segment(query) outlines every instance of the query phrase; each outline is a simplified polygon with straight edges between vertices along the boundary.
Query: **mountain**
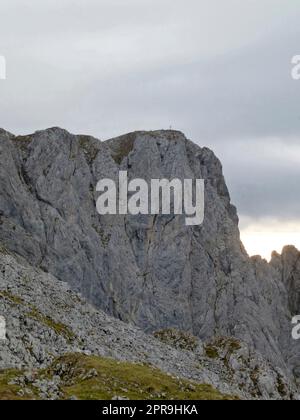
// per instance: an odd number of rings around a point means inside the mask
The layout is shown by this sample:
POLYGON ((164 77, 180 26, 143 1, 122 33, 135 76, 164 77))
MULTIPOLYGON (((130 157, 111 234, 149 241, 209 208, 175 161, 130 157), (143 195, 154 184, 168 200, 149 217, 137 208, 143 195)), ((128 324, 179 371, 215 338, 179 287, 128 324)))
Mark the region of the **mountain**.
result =
POLYGON ((240 240, 237 211, 233 205, 223 176, 221 163, 209 149, 201 148, 185 138, 182 133, 174 131, 138 132, 103 142, 87 136, 75 136, 57 127, 27 136, 16 136, 0 130, 0 238, 3 249, 24 259, 32 268, 66 283, 97 309, 149 333, 170 328, 185 331, 207 343, 222 337, 231 337, 246 345, 252 351, 259 355, 275 369, 280 369, 292 389, 300 377, 300 365, 299 358, 300 342, 292 339, 292 317, 300 312, 300 253, 293 247, 285 248, 282 255, 274 254, 270 265, 259 257, 249 258, 240 240), (145 216, 100 216, 96 210, 96 183, 103 178, 118 179, 119 170, 128 171, 129 178, 142 178, 148 181, 153 178, 205 179, 205 217, 202 226, 185 226, 184 216, 169 215, 145 216))
POLYGON ((0 253, 0 311, 6 318, 7 340, 0 340, 0 399, 70 399, 118 398, 173 399, 230 399, 243 398, 286 399, 297 398, 297 388, 283 370, 274 367, 246 344, 236 339, 227 337, 217 337, 204 343, 190 334, 172 329, 162 330, 153 335, 147 335, 142 330, 111 317, 89 304, 67 284, 35 267, 30 266, 23 258, 2 247, 0 253))

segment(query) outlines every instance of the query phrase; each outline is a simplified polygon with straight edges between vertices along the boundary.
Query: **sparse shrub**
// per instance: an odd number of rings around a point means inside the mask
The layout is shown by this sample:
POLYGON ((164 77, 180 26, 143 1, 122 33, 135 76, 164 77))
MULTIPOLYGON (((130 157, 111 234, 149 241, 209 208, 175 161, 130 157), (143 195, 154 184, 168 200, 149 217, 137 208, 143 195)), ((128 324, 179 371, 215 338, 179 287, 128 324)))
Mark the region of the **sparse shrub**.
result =
POLYGON ((156 338, 164 343, 173 347, 177 349, 182 350, 195 351, 199 343, 199 341, 196 337, 189 333, 181 331, 176 329, 170 328, 171 329, 166 329, 158 331, 154 333, 155 338, 156 338))
POLYGON ((220 356, 219 355, 217 348, 213 346, 209 346, 209 345, 205 347, 205 352, 208 358, 209 357, 211 359, 216 359, 220 356))

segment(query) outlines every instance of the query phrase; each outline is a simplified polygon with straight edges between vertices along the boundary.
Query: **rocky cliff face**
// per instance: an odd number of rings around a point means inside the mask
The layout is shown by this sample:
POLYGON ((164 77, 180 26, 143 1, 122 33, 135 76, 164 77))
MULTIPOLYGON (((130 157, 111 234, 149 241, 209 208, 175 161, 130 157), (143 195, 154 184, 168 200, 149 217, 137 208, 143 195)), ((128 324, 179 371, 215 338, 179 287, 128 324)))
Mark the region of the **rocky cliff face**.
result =
POLYGON ((220 336, 237 337, 260 353, 275 366, 283 369, 292 381, 299 373, 300 343, 291 339, 291 318, 299 312, 299 251, 287 247, 282 256, 274 255, 270 265, 259 258, 249 259, 240 241, 236 208, 232 206, 219 161, 209 149, 199 147, 186 139, 183 134, 174 131, 138 132, 105 142, 83 136, 74 136, 63 130, 55 128, 24 137, 16 137, 4 131, 0 131, 0 236, 3 246, 26 259, 30 264, 69 284, 74 291, 79 292, 92 303, 109 314, 138 326, 149 332, 168 327, 188 331, 204 341, 220 336), (127 170, 130 178, 205 178, 205 220, 202 226, 186 226, 182 216, 99 216, 96 211, 96 184, 100 178, 117 179, 119 170, 127 170))
POLYGON ((108 316, 87 303, 81 296, 73 292, 67 284, 60 281, 51 275, 29 265, 25 260, 2 247, 0 251, 0 313, 6 317, 6 340, 0 340, 0 401, 4 398, 17 399, 62 399, 71 396, 77 398, 109 398, 120 397, 153 399, 158 398, 176 398, 176 391, 183 398, 194 399, 203 398, 284 399, 297 398, 297 388, 283 370, 271 365, 245 343, 230 337, 216 338, 205 343, 189 334, 173 330, 162 330, 153 336, 147 335, 141 330, 108 316), (127 366, 119 362, 132 363, 127 366), (150 383, 143 384, 150 377, 150 383))
POLYGON ((271 264, 277 271, 281 277, 281 279, 285 286, 288 292, 289 302, 289 308, 292 314, 299 314, 300 304, 300 256, 299 252, 294 246, 288 246, 283 249, 282 255, 280 255, 275 252, 272 256, 271 264))

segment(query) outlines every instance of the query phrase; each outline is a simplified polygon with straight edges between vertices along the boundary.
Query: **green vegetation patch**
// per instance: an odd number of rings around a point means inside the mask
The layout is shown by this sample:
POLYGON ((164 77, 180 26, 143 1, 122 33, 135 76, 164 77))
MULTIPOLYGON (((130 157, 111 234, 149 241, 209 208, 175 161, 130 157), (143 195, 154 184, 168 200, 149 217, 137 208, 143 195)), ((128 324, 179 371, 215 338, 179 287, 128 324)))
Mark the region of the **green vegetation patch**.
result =
POLYGON ((213 346, 209 345, 208 344, 205 348, 205 350, 206 356, 210 358, 211 359, 215 359, 219 358, 219 353, 217 348, 213 346))
POLYGON ((40 323, 56 332, 58 335, 63 336, 66 340, 71 341, 75 338, 73 331, 63 324, 55 321, 51 318, 39 312, 37 308, 32 307, 31 311, 27 314, 27 316, 39 322, 40 323))
POLYGON ((2 290, 0 292, 0 298, 2 298, 8 300, 13 303, 17 305, 20 305, 24 303, 24 302, 20 297, 16 296, 5 290, 6 291, 2 290))
MULTIPOLYGON (((222 394, 211 386, 176 378, 148 365, 119 362, 115 360, 94 356, 88 356, 80 354, 69 354, 55 360, 49 368, 34 372, 35 379, 47 380, 51 381, 53 377, 59 376, 61 380, 60 387, 61 399, 70 399, 75 397, 80 400, 110 400, 116 397, 122 397, 131 400, 226 400, 233 400, 238 398, 236 397, 222 394)), ((40 393, 35 384, 26 383, 27 391, 11 382, 24 375, 24 371, 9 370, 0 372, 0 400, 11 400, 40 399, 40 393)))
POLYGON ((221 338, 217 338, 210 343, 205 346, 205 351, 207 356, 212 359, 216 359, 219 358, 221 353, 226 354, 226 358, 230 357, 231 355, 241 349, 241 345, 239 341, 233 338, 223 337, 219 337, 221 338))
POLYGON ((79 136, 79 145, 84 152, 88 162, 91 163, 94 161, 100 149, 100 141, 88 136, 79 136))
POLYGON ((132 150, 133 150, 134 144, 136 137, 136 133, 132 133, 125 136, 123 136, 118 139, 118 143, 113 144, 113 146, 111 146, 111 153, 113 158, 118 165, 120 165, 125 157, 127 157, 132 150))
POLYGON ((166 400, 170 399, 181 400, 229 400, 234 399, 234 397, 222 394, 209 385, 198 384, 190 381, 175 378, 152 367, 146 365, 118 362, 114 360, 92 356, 77 355, 68 355, 55 362, 50 369, 49 373, 61 376, 65 384, 62 390, 66 399, 74 396, 81 400, 100 400, 111 399, 116 396, 120 396, 132 400, 166 400))
POLYGON ((171 329, 166 329, 158 331, 154 333, 154 337, 166 344, 178 349, 182 350, 195 351, 198 345, 198 339, 194 336, 186 332, 181 331, 176 329, 170 328, 171 329))
POLYGON ((22 150, 24 151, 27 150, 27 149, 30 144, 32 140, 32 137, 30 136, 17 136, 12 139, 16 146, 17 146, 22 150))
POLYGON ((241 349, 241 345, 239 341, 235 339, 230 337, 229 339, 228 337, 222 338, 223 337, 219 338, 214 341, 215 346, 216 346, 224 350, 226 349, 230 352, 233 353, 241 349))
POLYGON ((21 390, 20 386, 15 385, 11 385, 10 382, 14 379, 19 375, 20 375, 20 371, 14 370, 0 370, 0 400, 20 400, 25 399, 25 398, 18 395, 18 392, 21 390))

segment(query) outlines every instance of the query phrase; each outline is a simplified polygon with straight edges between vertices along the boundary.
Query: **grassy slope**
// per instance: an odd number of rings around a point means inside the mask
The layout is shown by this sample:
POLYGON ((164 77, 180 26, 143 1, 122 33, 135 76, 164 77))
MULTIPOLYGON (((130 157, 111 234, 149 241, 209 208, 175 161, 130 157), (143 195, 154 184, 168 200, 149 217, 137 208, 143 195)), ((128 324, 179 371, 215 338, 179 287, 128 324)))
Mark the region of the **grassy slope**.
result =
MULTIPOLYGON (((85 400, 100 400, 111 399, 115 396, 123 397, 134 400, 166 400, 171 399, 180 400, 215 400, 234 399, 230 396, 223 395, 209 385, 203 385, 173 377, 149 366, 118 362, 114 360, 93 356, 85 356, 77 354, 65 356, 55 361, 51 367, 38 373, 38 378, 50 378, 59 373, 62 380, 61 390, 65 399, 72 397, 85 400)), ((20 387, 7 384, 14 378, 23 374, 17 371, 0 372, 0 400, 11 399, 25 399, 17 395, 20 387)), ((26 399, 34 398, 38 391, 31 386, 33 394, 26 399)))

